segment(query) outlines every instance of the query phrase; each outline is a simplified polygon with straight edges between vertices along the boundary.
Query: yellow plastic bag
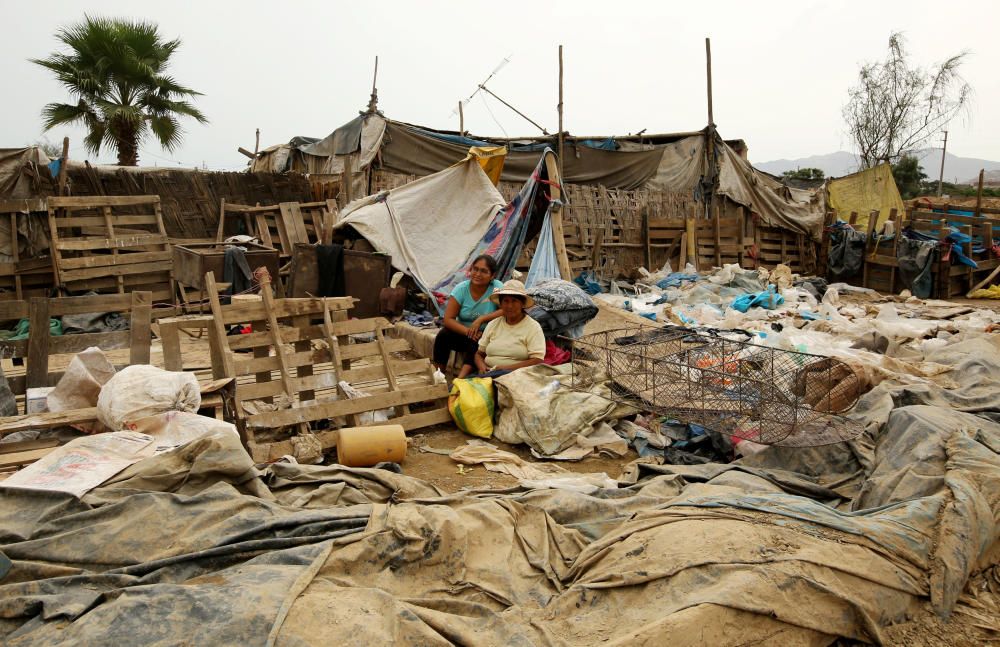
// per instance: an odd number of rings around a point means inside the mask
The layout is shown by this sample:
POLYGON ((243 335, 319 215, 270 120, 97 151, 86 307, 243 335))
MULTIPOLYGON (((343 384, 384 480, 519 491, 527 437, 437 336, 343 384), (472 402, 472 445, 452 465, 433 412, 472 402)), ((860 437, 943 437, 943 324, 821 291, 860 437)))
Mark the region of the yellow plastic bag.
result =
POLYGON ((468 378, 464 379, 455 379, 449 396, 448 407, 450 413, 457 426, 465 433, 482 438, 491 438, 493 431, 493 422, 495 407, 493 392, 492 378, 468 378))

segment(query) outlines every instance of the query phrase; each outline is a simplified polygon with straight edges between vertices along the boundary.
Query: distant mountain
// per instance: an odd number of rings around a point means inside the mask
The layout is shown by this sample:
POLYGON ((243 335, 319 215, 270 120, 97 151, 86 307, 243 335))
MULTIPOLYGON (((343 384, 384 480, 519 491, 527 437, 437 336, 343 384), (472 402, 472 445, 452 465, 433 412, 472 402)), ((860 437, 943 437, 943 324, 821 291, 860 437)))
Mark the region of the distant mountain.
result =
MULTIPOLYGON (((856 171, 858 167, 857 157, 851 152, 839 151, 833 153, 790 160, 784 159, 753 164, 755 167, 772 174, 779 175, 786 171, 802 168, 821 168, 827 176, 840 177, 856 171)), ((1000 170, 1000 161, 960 157, 947 153, 945 163, 945 180, 954 183, 973 183, 977 181, 979 170, 993 171, 1000 170)), ((916 154, 929 179, 936 179, 940 171, 940 149, 924 149, 916 154)))
POLYGON ((766 172, 779 176, 786 171, 804 168, 819 168, 828 176, 838 177, 849 174, 858 168, 858 161, 855 154, 844 151, 840 151, 832 153, 796 159, 783 159, 760 163, 754 163, 755 167, 766 172))

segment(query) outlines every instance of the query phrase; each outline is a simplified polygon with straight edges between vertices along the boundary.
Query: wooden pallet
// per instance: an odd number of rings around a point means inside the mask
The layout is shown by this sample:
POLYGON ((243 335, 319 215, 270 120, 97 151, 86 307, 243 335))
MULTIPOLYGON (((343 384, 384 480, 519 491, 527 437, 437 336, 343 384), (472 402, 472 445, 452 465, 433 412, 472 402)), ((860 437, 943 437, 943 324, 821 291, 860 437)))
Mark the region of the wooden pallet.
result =
POLYGON ((231 222, 235 220, 243 224, 242 233, 255 236, 267 247, 278 249, 283 260, 288 260, 292 257, 295 245, 300 243, 313 244, 320 243, 329 244, 332 238, 333 225, 337 211, 335 202, 331 200, 310 203, 286 202, 275 205, 257 205, 253 206, 229 203, 222 199, 220 207, 220 215, 216 238, 217 242, 223 242, 228 232, 233 234, 231 222))
MULTIPOLYGON (((356 427, 359 414, 393 407, 396 413, 388 422, 403 425, 407 431, 451 420, 444 401, 448 393, 447 385, 434 383, 432 367, 428 359, 401 360, 390 354, 410 349, 404 340, 386 338, 383 333, 393 326, 384 318, 336 321, 335 313, 347 311, 355 303, 351 297, 327 298, 274 299, 266 281, 261 288, 262 301, 221 305, 214 286, 214 274, 206 276, 212 311, 210 335, 214 336, 213 375, 238 379, 235 397, 236 422, 255 461, 273 460, 271 442, 283 440, 273 432, 290 429, 301 436, 311 434, 311 424, 347 418, 356 427), (348 399, 340 385, 341 380, 370 394, 358 399, 348 399), (253 332, 243 335, 227 335, 227 325, 249 323, 253 332), (370 336, 371 341, 347 342, 356 335, 370 336), (435 403, 419 412, 411 408, 426 402, 435 403), (254 376, 253 383, 240 383, 239 379, 254 376)), ((319 438, 325 449, 336 442, 331 434, 324 434, 319 438)))
POLYGON ((14 320, 28 318, 30 323, 28 340, 0 341, 0 354, 8 358, 24 358, 26 366, 25 376, 8 376, 8 382, 15 395, 23 395, 28 388, 54 386, 62 376, 63 372, 49 372, 50 357, 58 355, 72 355, 94 346, 106 351, 128 348, 130 352, 128 364, 149 364, 151 351, 151 292, 134 292, 126 295, 85 296, 50 299, 44 298, 0 303, 0 320, 14 320), (130 319, 130 330, 49 336, 49 319, 74 314, 120 312, 130 319))
POLYGON ((175 292, 172 276, 172 263, 168 240, 161 216, 159 196, 52 197, 48 199, 48 214, 52 246, 52 262, 56 286, 61 290, 71 292, 125 293, 136 291, 150 291, 154 302, 172 302, 175 292))
POLYGON ((711 219, 696 219, 694 227, 696 246, 697 267, 701 272, 713 268, 721 268, 727 264, 736 264, 743 267, 746 250, 750 243, 744 236, 744 219, 742 206, 737 211, 737 215, 725 218, 721 217, 719 208, 715 207, 711 219))
POLYGON ((779 264, 783 264, 789 267, 793 273, 808 275, 815 273, 816 269, 816 256, 815 245, 803 234, 784 229, 763 226, 758 222, 754 231, 754 246, 756 250, 755 266, 772 268, 779 264))
POLYGON ((53 273, 51 256, 23 256, 18 235, 22 228, 29 230, 33 227, 48 228, 44 223, 45 216, 39 215, 47 210, 45 200, 22 200, 0 200, 0 223, 9 229, 9 261, 0 262, 0 299, 22 300, 36 296, 48 296, 53 284, 53 273))

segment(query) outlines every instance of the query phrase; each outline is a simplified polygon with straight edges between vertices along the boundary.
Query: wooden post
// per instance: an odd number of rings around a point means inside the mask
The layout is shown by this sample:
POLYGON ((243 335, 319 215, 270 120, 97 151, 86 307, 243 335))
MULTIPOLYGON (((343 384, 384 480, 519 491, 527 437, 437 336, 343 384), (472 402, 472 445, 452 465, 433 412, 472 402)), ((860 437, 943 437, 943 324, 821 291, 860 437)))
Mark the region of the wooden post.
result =
POLYGON ((460 100, 458 104, 458 109, 460 120, 460 129, 459 134, 464 137, 465 133, 464 124, 464 119, 463 102, 460 100))
POLYGON ((258 127, 256 130, 256 136, 254 152, 254 157, 255 159, 259 151, 260 135, 260 130, 258 127))
POLYGON ((978 185, 976 202, 975 215, 977 217, 981 217, 982 199, 984 180, 984 169, 981 169, 978 180, 978 185))
POLYGON ((558 141, 559 173, 561 182, 564 177, 564 140, 565 142, 563 119, 563 80, 564 76, 563 65, 563 48, 561 44, 559 47, 559 85, 558 91, 559 95, 558 104, 558 141))
POLYGON ((721 237, 720 233, 721 225, 720 211, 718 206, 715 206, 713 211, 714 227, 714 252, 715 266, 721 269, 722 265, 721 254, 721 237))
POLYGON ((652 251, 650 245, 650 236, 649 213, 648 208, 643 210, 642 215, 642 231, 643 237, 642 241, 645 252, 644 257, 645 267, 651 272, 655 271, 652 267, 652 251))
POLYGON ((344 158, 344 167, 341 182, 341 210, 353 200, 353 176, 351 156, 347 154, 344 158))
POLYGON ((709 126, 714 126, 713 104, 712 85, 712 74, 711 55, 710 38, 706 37, 705 41, 706 51, 707 81, 707 98, 708 120, 709 126))
POLYGON ((69 147, 69 138, 65 136, 63 140, 62 153, 59 171, 57 175, 57 188, 59 196, 65 195, 66 182, 69 147))
MULTIPOLYGON (((556 252, 561 278, 568 281, 573 279, 572 270, 569 262, 564 233, 562 217, 564 202, 562 195, 565 191, 562 178, 559 174, 558 164, 552 155, 545 155, 546 168, 550 182, 556 175, 556 182, 550 186, 550 196, 553 203, 550 214, 550 224, 552 228, 553 240, 556 252)), ((582 243, 582 230, 580 236, 582 243)))
POLYGON ((705 205, 704 214, 706 218, 710 217, 712 207, 714 200, 714 192, 717 170, 715 156, 715 137, 716 131, 714 119, 712 91, 712 76, 710 39, 706 37, 705 41, 706 51, 707 97, 708 124, 705 133, 706 140, 707 172, 706 184, 708 188, 704 199, 705 205))
POLYGON ((40 297, 33 297, 29 303, 29 329, 28 346, 25 370, 26 372, 26 387, 31 388, 48 386, 48 361, 50 334, 49 299, 40 297))
MULTIPOLYGON (((694 265, 696 269, 700 269, 698 261, 697 244, 695 229, 695 222, 693 214, 687 214, 685 222, 686 248, 686 260, 694 265)), ((680 267, 678 271, 684 271, 680 267)), ((692 211, 695 209, 692 204, 692 211)))

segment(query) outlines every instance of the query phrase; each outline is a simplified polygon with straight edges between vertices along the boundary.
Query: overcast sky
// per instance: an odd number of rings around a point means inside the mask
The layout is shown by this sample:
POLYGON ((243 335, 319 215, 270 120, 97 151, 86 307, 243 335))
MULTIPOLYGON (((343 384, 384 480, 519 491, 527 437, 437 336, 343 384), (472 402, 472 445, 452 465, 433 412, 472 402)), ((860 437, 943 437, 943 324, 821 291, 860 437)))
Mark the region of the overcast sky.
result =
MULTIPOLYGON (((184 41, 169 71, 182 82, 204 93, 197 103, 212 122, 205 127, 189 121, 184 144, 170 154, 148 139, 140 151, 140 164, 237 169, 246 165, 236 146, 254 147, 254 128, 261 128, 261 147, 284 142, 296 135, 322 137, 355 116, 367 103, 375 55, 379 55, 379 106, 389 118, 440 128, 458 129, 457 101, 468 97, 504 58, 510 58, 488 87, 553 132, 557 131, 558 44, 565 46, 565 129, 578 135, 695 131, 706 124, 704 37, 712 38, 715 120, 723 137, 746 139, 753 162, 850 150, 840 111, 861 61, 883 58, 891 31, 904 31, 914 60, 927 65, 967 48, 970 54, 962 73, 976 91, 971 115, 950 126, 949 151, 960 156, 1000 160, 1000 129, 993 115, 1000 102, 1000 41, 994 34, 1000 19, 1000 3, 963 1, 753 2, 587 0, 476 2, 472 1, 274 2, 213 0, 157 2, 129 1, 92 2, 92 12, 157 21, 164 36, 184 41)), ((0 45, 4 98, 0 112, 0 147, 17 147, 45 137, 54 142, 71 137, 71 157, 96 159, 83 150, 81 129, 58 128, 43 134, 39 113, 44 103, 70 99, 47 71, 26 61, 30 57, 44 57, 58 46, 54 36, 59 27, 82 18, 84 3, 65 0, 38 2, 0 0, 6 26, 0 45)), ((466 130, 487 135, 531 135, 539 131, 491 98, 477 95, 465 110, 466 130)), ((104 149, 97 162, 117 159, 104 149)))

